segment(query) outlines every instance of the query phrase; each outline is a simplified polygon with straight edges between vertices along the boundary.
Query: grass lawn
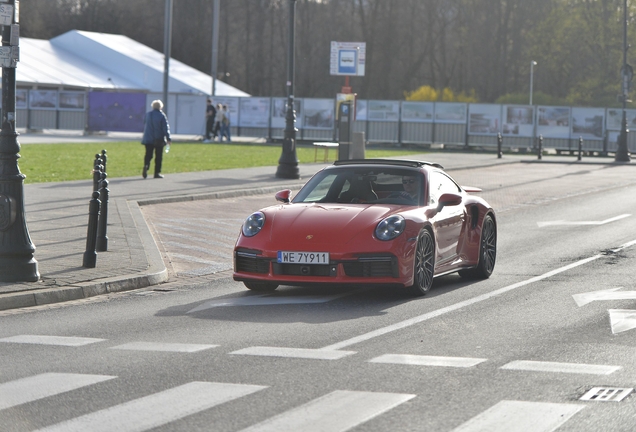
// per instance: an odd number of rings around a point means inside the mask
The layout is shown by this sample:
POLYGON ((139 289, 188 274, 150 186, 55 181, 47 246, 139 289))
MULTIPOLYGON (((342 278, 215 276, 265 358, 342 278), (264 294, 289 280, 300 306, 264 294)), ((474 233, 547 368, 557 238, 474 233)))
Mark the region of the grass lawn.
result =
MULTIPOLYGON (((20 171, 26 175, 25 183, 52 182, 78 180, 91 180, 95 154, 105 149, 107 153, 107 173, 109 178, 141 176, 145 147, 138 142, 122 142, 51 144, 21 144, 19 164, 20 171)), ((179 143, 172 142, 170 153, 164 154, 162 172, 167 174, 172 173, 188 172, 262 166, 277 166, 283 146, 230 144, 179 143)), ((366 154, 367 158, 374 158, 422 153, 422 150, 397 150, 367 149, 366 154)), ((314 147, 297 146, 297 157, 300 163, 314 163, 314 147)), ((336 151, 331 149, 330 158, 336 157, 336 151)), ((319 159, 324 154, 324 150, 318 149, 319 159)))

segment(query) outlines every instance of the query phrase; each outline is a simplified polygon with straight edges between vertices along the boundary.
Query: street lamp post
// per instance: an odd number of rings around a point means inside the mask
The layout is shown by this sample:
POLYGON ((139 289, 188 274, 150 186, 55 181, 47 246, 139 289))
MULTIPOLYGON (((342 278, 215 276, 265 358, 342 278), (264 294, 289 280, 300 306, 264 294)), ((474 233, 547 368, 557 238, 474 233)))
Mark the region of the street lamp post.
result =
POLYGON ((287 101, 286 124, 282 149, 282 153, 280 157, 276 177, 291 179, 296 179, 300 178, 296 150, 296 132, 295 123, 296 115, 294 107, 294 49, 295 27, 295 12, 296 0, 290 0, 288 41, 287 89, 287 101))
POLYGON ((529 105, 532 106, 533 104, 533 88, 534 68, 537 64, 537 62, 535 61, 531 61, 530 66, 530 80, 529 101, 529 105))
POLYGON ((629 84, 633 76, 633 72, 632 68, 627 62, 627 7, 627 0, 624 0, 623 9, 624 9, 623 30, 623 65, 621 70, 622 88, 622 93, 620 97, 622 104, 622 115, 621 128, 617 144, 617 150, 615 156, 615 161, 620 162, 630 162, 630 155, 628 150, 627 141, 628 133, 626 115, 626 104, 628 100, 628 96, 629 84))
POLYGON ((28 230, 24 208, 24 175, 19 171, 18 161, 20 148, 15 127, 16 113, 16 68, 19 57, 19 11, 15 0, 8 0, 3 3, 2 30, 2 110, 0 138, 0 282, 34 282, 39 280, 38 264, 33 256, 35 248, 31 241, 28 230))

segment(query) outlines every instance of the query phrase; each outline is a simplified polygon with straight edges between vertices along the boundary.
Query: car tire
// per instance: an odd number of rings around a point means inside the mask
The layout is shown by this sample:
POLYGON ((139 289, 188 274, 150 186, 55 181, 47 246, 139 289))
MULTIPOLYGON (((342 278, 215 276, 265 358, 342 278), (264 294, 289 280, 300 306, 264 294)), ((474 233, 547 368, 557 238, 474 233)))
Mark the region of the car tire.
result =
POLYGON ((414 295, 421 296, 425 295, 432 286, 434 273, 435 249, 433 236, 429 230, 424 229, 419 236, 417 242, 414 259, 413 269, 414 273, 413 285, 409 289, 414 295))
POLYGON ((478 265, 474 268, 460 271, 459 275, 464 278, 477 279, 486 279, 490 277, 494 269, 496 259, 497 239, 497 231, 495 222, 491 215, 486 215, 483 222, 479 251, 479 260, 478 265))
POLYGON ((244 281, 244 284, 248 289, 256 291, 267 292, 276 290, 279 286, 277 284, 269 283, 266 282, 244 281))

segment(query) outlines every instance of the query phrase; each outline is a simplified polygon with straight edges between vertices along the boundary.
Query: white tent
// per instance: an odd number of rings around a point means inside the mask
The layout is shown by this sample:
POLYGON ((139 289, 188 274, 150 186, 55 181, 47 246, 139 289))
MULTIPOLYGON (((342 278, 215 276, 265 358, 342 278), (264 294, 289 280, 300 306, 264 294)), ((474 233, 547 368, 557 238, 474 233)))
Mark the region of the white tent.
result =
MULTIPOLYGON (((91 90, 126 90, 159 93, 163 93, 164 56, 163 54, 125 36, 119 35, 72 30, 48 41, 28 38, 21 38, 20 60, 16 72, 17 85, 26 87, 41 86, 55 86, 91 90)), ((175 59, 170 59, 168 92, 198 95, 210 95, 212 88, 212 77, 175 59)), ((215 87, 217 96, 247 97, 249 94, 218 80, 215 87)))

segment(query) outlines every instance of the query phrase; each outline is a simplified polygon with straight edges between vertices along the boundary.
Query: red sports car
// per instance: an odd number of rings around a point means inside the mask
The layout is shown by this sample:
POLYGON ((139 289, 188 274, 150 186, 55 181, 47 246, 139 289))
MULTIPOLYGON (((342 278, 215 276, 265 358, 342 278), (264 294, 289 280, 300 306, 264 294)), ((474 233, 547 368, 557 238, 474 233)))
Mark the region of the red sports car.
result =
POLYGON ((458 271, 461 276, 479 279, 490 277, 495 265, 497 232, 495 211, 484 199, 470 194, 481 189, 460 186, 437 164, 422 161, 366 159, 338 161, 314 174, 293 199, 291 190, 283 190, 275 195, 280 204, 255 212, 245 220, 234 250, 234 280, 241 281, 251 290, 271 291, 282 285, 333 284, 376 284, 408 287, 417 295, 423 295, 431 288, 434 277, 458 271))

